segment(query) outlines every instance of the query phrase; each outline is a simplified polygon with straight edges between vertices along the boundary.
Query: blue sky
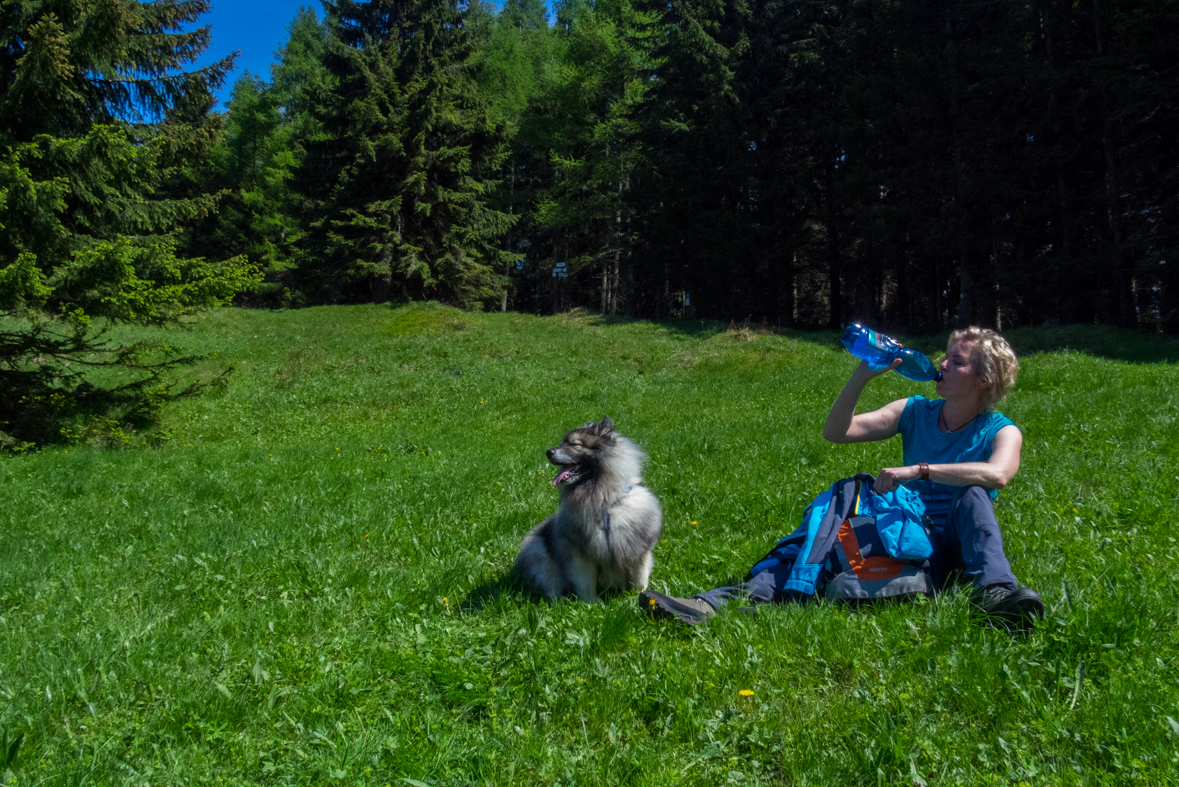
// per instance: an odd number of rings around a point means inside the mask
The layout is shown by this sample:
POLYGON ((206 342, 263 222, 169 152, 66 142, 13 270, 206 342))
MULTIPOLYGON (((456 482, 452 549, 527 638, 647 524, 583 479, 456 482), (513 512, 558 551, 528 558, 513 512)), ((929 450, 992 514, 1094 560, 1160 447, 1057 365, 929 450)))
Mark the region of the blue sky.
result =
POLYGON ((220 109, 224 110, 235 82, 247 69, 268 81, 275 54, 287 37, 286 30, 300 6, 306 6, 314 10, 318 18, 323 19, 323 8, 318 0, 215 0, 213 7, 197 24, 212 24, 212 44, 199 61, 200 65, 213 62, 235 51, 241 51, 234 70, 217 94, 220 109))
POLYGON ((322 6, 316 0, 219 0, 198 24, 212 24, 212 44, 201 59, 201 65, 219 59, 237 50, 241 50, 235 68, 217 95, 220 101, 219 109, 224 109, 235 81, 247 70, 269 80, 269 67, 277 51, 286 38, 286 29, 300 6, 309 6, 322 18, 322 6))

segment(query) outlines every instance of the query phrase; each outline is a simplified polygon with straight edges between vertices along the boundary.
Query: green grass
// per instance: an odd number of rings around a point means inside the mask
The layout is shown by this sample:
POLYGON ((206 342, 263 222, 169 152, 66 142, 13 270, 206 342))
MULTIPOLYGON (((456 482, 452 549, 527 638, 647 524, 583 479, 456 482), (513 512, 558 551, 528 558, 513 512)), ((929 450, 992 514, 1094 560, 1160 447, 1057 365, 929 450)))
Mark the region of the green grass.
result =
MULTIPOLYGON (((162 447, 111 451, 77 446, 0 459, 0 741, 26 736, 12 763, 0 750, 0 777, 21 784, 266 784, 589 785, 1166 784, 1179 782, 1179 595, 1175 578, 1179 456, 1179 342, 1095 327, 1012 332, 1024 371, 1003 409, 1025 432, 1024 467, 997 505, 1016 576, 1042 592, 1052 613, 1033 635, 1018 640, 978 623, 962 595, 858 611, 824 603, 763 609, 756 617, 727 612, 699 631, 650 622, 639 615, 633 594, 615 594, 596 606, 523 597, 503 580, 524 532, 553 509, 556 497, 544 453, 570 427, 607 414, 651 454, 646 481, 663 503, 666 529, 657 549, 653 587, 682 595, 738 577, 799 519, 804 505, 836 478, 899 462, 900 443, 832 447, 819 436, 826 411, 854 364, 829 334, 760 335, 750 342, 715 325, 626 323, 582 314, 560 317, 465 313, 422 305, 309 309, 281 314, 223 309, 169 339, 240 366, 224 391, 171 406, 164 425, 173 437, 162 447)), ((928 388, 890 375, 872 384, 861 405, 871 407, 928 388)), ((945 336, 913 340, 935 350, 945 336)))

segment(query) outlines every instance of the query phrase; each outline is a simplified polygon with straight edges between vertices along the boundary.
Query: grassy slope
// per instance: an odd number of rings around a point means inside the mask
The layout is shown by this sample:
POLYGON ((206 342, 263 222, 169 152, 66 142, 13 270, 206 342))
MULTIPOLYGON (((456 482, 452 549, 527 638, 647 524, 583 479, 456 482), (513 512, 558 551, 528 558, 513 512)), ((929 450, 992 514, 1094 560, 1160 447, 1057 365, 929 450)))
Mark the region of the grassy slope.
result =
MULTIPOLYGON (((597 606, 523 598, 501 581, 524 531, 552 509, 555 499, 543 453, 568 427, 608 414, 652 455, 646 480, 665 506, 665 536, 657 548, 653 587, 683 594, 739 575, 798 521, 803 506, 837 477, 899 462, 899 443, 834 447, 820 440, 821 420, 853 364, 828 335, 738 337, 699 325, 662 326, 570 318, 467 314, 428 306, 215 312, 179 340, 241 364, 225 392, 176 406, 168 415, 174 439, 163 448, 116 451, 78 448, 0 459, 0 728, 29 736, 9 772, 20 783, 395 783, 404 776, 429 784, 938 784, 1158 784, 1176 781, 1179 707, 1172 683, 1179 661, 1179 593, 1174 582, 1179 344, 1100 328, 1013 333, 1024 371, 1004 409, 1026 432, 1025 467, 997 505, 1010 559, 1020 580, 1041 590, 1053 613, 1034 635, 1017 641, 974 622, 962 596, 858 612, 824 604, 723 615, 700 632, 642 619, 628 593, 597 606)), ((874 383, 861 404, 871 407, 928 388, 891 375, 874 383)))

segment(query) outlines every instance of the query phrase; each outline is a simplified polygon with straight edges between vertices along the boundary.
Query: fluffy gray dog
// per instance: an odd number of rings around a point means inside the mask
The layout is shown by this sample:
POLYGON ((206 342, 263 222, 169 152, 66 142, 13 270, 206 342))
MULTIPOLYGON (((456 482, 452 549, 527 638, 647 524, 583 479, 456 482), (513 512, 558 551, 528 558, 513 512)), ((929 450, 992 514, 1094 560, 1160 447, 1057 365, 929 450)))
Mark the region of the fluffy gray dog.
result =
POLYGON ((661 533, 662 510, 655 496, 641 484, 641 469, 646 456, 635 443, 615 432, 609 416, 568 432, 558 446, 547 451, 548 460, 560 469, 552 484, 559 487, 560 508, 525 536, 513 571, 546 597, 555 598, 572 590, 583 601, 594 603, 601 588, 646 588, 653 563, 652 550, 661 533))

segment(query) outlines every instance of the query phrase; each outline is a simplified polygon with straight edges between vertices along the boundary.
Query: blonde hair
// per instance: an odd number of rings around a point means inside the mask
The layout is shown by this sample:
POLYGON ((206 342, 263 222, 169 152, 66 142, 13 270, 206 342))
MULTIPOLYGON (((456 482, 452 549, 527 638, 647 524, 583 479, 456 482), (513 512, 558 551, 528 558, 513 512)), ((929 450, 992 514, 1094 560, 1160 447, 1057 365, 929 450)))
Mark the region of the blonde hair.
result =
POLYGON ((1019 362, 1009 343, 994 330, 971 326, 964 329, 954 331, 950 336, 947 345, 947 352, 951 346, 958 342, 966 342, 972 345, 971 356, 976 375, 980 382, 988 386, 981 392, 982 398, 981 404, 984 411, 991 411, 1015 383, 1019 368, 1019 362))

